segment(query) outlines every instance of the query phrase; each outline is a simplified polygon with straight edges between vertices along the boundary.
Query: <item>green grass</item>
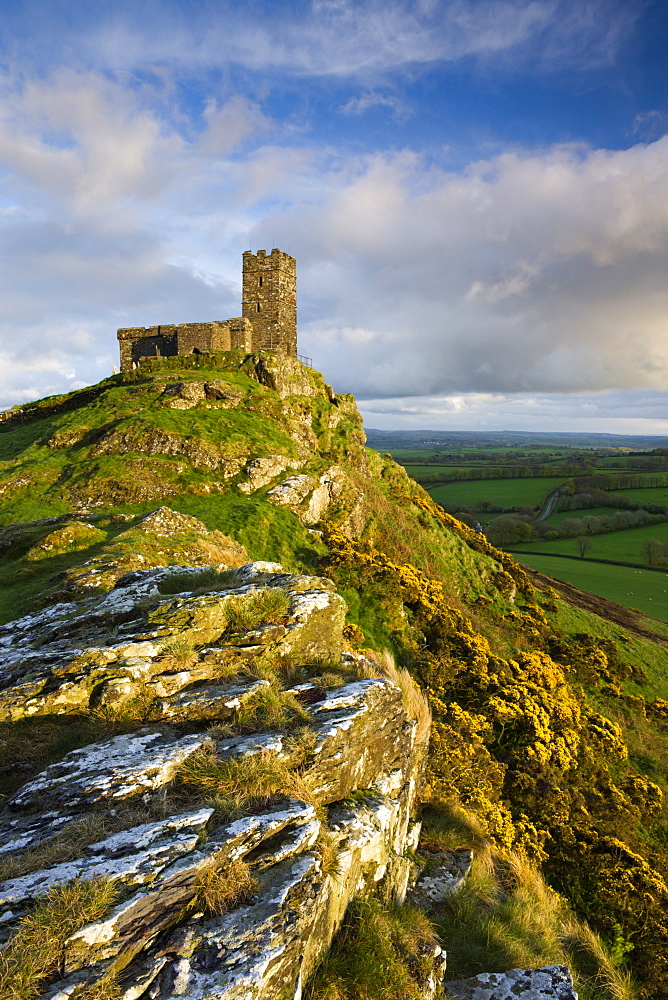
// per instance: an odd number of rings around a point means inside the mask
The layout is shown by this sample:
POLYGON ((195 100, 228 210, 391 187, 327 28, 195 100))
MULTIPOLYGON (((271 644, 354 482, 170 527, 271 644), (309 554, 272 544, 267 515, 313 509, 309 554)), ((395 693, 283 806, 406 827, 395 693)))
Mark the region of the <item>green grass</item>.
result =
MULTIPOLYGON (((628 529, 590 536, 591 545, 587 552, 587 559, 597 558, 644 564, 643 548, 647 541, 653 539, 668 542, 668 521, 642 527, 628 529)), ((539 549, 541 553, 573 555, 577 554, 574 539, 538 540, 534 539, 529 542, 512 546, 512 550, 520 555, 524 550, 539 549)))
POLYGON ((580 508, 567 511, 563 511, 552 513, 549 517, 540 522, 549 528, 556 529, 561 523, 565 519, 575 518, 580 519, 586 516, 600 516, 605 515, 609 516, 615 512, 616 508, 612 507, 593 507, 589 508, 580 508))
POLYGON ((668 506, 668 487, 652 487, 654 488, 640 489, 616 490, 613 492, 628 498, 650 504, 654 504, 668 506))
POLYGON ((392 904, 385 906, 378 900, 371 898, 358 898, 351 903, 341 929, 324 961, 306 986, 303 1000, 418 1000, 425 995, 420 987, 419 978, 429 972, 428 954, 436 942, 436 935, 427 916, 415 907, 392 904))
POLYGON ((660 572, 596 563, 586 560, 569 560, 547 555, 535 555, 517 552, 516 557, 522 562, 556 579, 570 583, 582 590, 629 608, 636 608, 651 617, 668 623, 668 572, 660 572))
POLYGON ((536 507, 542 503, 550 492, 564 480, 552 477, 545 478, 468 481, 432 487, 428 491, 434 500, 451 508, 456 505, 471 506, 484 501, 505 508, 528 505, 536 507))
MULTIPOLYGON (((597 615, 569 604, 562 600, 555 602, 556 611, 548 611, 547 616, 551 623, 569 639, 581 632, 613 640, 616 644, 622 658, 641 670, 647 676, 647 681, 639 684, 631 680, 624 682, 624 686, 629 693, 651 699, 658 697, 668 700, 668 647, 660 645, 629 632, 617 623, 603 619, 597 615)), ((668 639, 668 627, 657 622, 651 625, 658 632, 663 632, 668 639)))

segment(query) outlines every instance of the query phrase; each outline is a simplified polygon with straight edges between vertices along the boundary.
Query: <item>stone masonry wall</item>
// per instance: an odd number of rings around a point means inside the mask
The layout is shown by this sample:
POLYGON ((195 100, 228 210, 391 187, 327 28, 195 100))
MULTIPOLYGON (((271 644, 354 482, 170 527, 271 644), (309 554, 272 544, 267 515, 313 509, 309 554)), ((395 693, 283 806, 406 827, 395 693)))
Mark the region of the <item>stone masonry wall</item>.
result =
POLYGON ((121 372, 129 371, 146 358, 165 357, 190 354, 196 351, 201 352, 240 349, 251 351, 253 343, 253 326, 247 319, 241 317, 222 321, 173 325, 163 325, 146 328, 127 328, 119 329, 117 335, 120 347, 121 372))
POLYGON ((278 249, 273 249, 269 257, 263 249, 255 255, 250 251, 243 253, 243 293, 242 306, 243 316, 252 322, 254 330, 254 350, 280 350, 295 357, 297 353, 296 313, 296 260, 288 254, 278 249))

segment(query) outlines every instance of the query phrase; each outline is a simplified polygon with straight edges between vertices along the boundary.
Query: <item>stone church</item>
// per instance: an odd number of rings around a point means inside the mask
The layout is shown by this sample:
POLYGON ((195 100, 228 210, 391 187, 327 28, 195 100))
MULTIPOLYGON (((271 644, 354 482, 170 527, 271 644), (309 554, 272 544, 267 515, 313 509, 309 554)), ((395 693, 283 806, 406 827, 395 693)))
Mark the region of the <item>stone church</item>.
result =
POLYGON ((143 361, 156 358, 205 352, 239 349, 254 353, 264 350, 280 351, 297 357, 296 301, 296 259, 279 249, 273 249, 269 255, 263 250, 257 252, 247 251, 243 255, 242 317, 218 321, 120 329, 117 333, 120 349, 120 367, 122 372, 131 370, 143 361))

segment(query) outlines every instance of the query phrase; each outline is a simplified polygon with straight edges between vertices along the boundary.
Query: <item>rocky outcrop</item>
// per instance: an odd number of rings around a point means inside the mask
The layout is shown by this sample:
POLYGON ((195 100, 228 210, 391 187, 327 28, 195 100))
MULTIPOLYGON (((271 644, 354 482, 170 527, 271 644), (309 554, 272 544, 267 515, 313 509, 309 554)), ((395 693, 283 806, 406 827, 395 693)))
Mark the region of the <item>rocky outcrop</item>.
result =
MULTIPOLYGON (((0 853, 16 871, 0 885, 0 926, 6 939, 25 915, 56 886, 100 879, 118 887, 118 902, 102 917, 77 929, 66 941, 59 980, 43 992, 43 1000, 71 998, 112 977, 123 1000, 188 997, 204 1000, 262 1000, 296 995, 335 934, 352 896, 384 885, 387 896, 403 900, 412 873, 419 828, 413 817, 425 745, 416 743, 417 722, 407 716, 400 687, 385 677, 350 678, 341 687, 326 689, 316 678, 321 662, 339 663, 342 674, 373 663, 341 652, 345 607, 328 580, 285 573, 274 564, 252 563, 224 574, 219 590, 197 593, 197 567, 173 567, 130 573, 99 599, 58 604, 4 626, 0 635, 4 718, 124 707, 143 696, 145 721, 132 729, 72 751, 20 786, 4 808, 0 853), (285 660, 316 676, 284 691, 284 697, 301 706, 301 751, 288 731, 235 731, 235 718, 269 691, 275 699, 279 675, 257 676, 257 664, 270 662, 285 660), (255 760, 262 770, 288 776, 269 800, 229 819, 230 808, 197 783, 197 775, 245 768, 255 760), (274 590, 288 595, 285 619, 242 629, 230 622, 229 607, 274 590), (82 846, 77 855, 45 867, 39 863, 52 843, 62 843, 92 817, 112 832, 82 846), (224 907, 211 900, 211 886, 233 882, 241 865, 247 874, 244 886, 224 907), (173 578, 188 580, 191 589, 168 595, 160 591, 173 578), (176 641, 187 645, 185 659, 173 660, 176 641)), ((157 513, 154 526, 168 527, 169 515, 157 513)), ((437 976, 433 973, 423 995, 433 995, 437 976)), ((440 950, 431 963, 441 969, 440 950)))
POLYGON ((578 994, 574 991, 572 979, 569 970, 560 964, 535 970, 514 969, 504 973, 485 973, 470 979, 445 983, 446 995, 454 1000, 578 1000, 578 994))
POLYGON ((333 511, 342 510, 346 513, 339 526, 348 533, 356 538, 360 534, 366 521, 366 506, 363 493, 356 488, 344 470, 338 466, 331 466, 317 478, 304 473, 291 476, 283 480, 267 492, 267 498, 270 502, 289 508, 307 525, 313 525, 324 519, 331 517, 333 511))

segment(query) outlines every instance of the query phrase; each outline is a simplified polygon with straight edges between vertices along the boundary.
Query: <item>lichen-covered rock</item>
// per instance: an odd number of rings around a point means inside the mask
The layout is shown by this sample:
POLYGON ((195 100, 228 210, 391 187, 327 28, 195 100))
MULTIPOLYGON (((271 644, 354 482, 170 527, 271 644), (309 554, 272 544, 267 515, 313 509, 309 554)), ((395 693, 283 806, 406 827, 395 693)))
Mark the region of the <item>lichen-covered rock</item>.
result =
POLYGON ((533 970, 514 969, 504 973, 485 973, 469 979, 444 983, 446 995, 454 1000, 578 1000, 569 970, 565 966, 556 965, 533 970))
POLYGON ((212 743, 211 738, 205 734, 193 734, 180 737, 146 730, 123 735, 70 752, 59 762, 48 767, 42 774, 26 783, 9 801, 8 809, 14 813, 39 809, 58 809, 72 813, 81 811, 106 800, 116 802, 153 792, 171 781, 179 765, 195 752, 212 743))
POLYGON ((78 879, 104 878, 130 886, 153 882, 161 871, 181 856, 194 850, 205 827, 214 812, 213 808, 202 808, 192 812, 182 813, 166 819, 133 827, 87 847, 81 858, 3 882, 0 886, 0 923, 4 924, 20 915, 25 906, 45 895, 52 887, 78 879))
MULTIPOLYGON (((220 664, 273 650, 277 657, 288 655, 297 660, 339 657, 346 607, 329 580, 285 573, 278 564, 258 563, 231 573, 227 589, 205 593, 161 594, 160 587, 180 573, 196 589, 199 567, 177 567, 129 574, 116 581, 116 587, 99 598, 59 604, 0 627, 0 719, 11 720, 36 715, 80 712, 106 706, 117 708, 137 697, 141 691, 169 698, 193 684, 217 678, 220 664), (229 633, 227 604, 264 587, 279 587, 291 596, 286 622, 229 633), (179 667, 173 663, 174 646, 188 649, 179 667)), ((169 534, 173 512, 166 509, 151 514, 151 530, 169 534)))
POLYGON ((250 702, 257 693, 270 687, 269 681, 261 679, 244 684, 231 685, 208 685, 184 691, 163 700, 155 708, 161 719, 183 722, 187 720, 202 721, 222 718, 232 716, 244 704, 250 702))
POLYGON ((239 483, 238 488, 241 492, 250 493, 268 484, 288 468, 298 467, 303 463, 299 460, 282 455, 271 455, 251 459, 247 464, 244 471, 249 481, 239 483))
MULTIPOLYGON (((339 507, 345 491, 352 492, 349 478, 343 469, 338 466, 332 466, 317 478, 304 473, 291 476, 275 486, 268 492, 267 499, 276 504, 287 507, 295 512, 303 523, 307 525, 315 524, 329 515, 332 509, 339 507)), ((347 517, 355 520, 354 510, 358 509, 358 515, 363 508, 360 491, 352 490, 353 498, 347 517)))
POLYGON ((474 852, 468 849, 458 849, 453 851, 421 851, 417 854, 424 865, 410 893, 410 901, 419 907, 428 908, 442 902, 462 887, 470 871, 474 852))
MULTIPOLYGON (((112 814, 122 824, 124 803, 143 802, 142 808, 170 810, 171 815, 131 827, 81 849, 81 857, 30 872, 40 854, 28 856, 24 874, 0 884, 0 921, 10 934, 18 921, 53 885, 102 877, 124 886, 121 901, 107 914, 72 934, 65 945, 59 983, 52 983, 41 1000, 64 1000, 121 970, 121 1000, 153 1000, 188 996, 195 1000, 259 1000, 300 994, 301 986, 336 933, 350 899, 382 884, 388 897, 402 900, 414 865, 410 855, 420 826, 412 820, 425 745, 416 746, 416 723, 408 720, 399 687, 387 678, 355 680, 330 692, 309 681, 293 689, 311 720, 312 736, 304 741, 298 780, 319 806, 283 797, 262 812, 223 823, 213 805, 229 808, 224 797, 208 800, 196 785, 172 784, 182 763, 199 750, 216 754, 222 773, 244 756, 263 755, 254 765, 271 769, 274 755, 277 775, 294 765, 295 739, 284 732, 252 732, 219 726, 202 733, 206 721, 230 717, 269 686, 252 667, 254 657, 269 654, 305 664, 331 659, 361 669, 355 657, 342 658, 345 605, 328 579, 285 573, 279 564, 255 562, 221 575, 202 576, 196 567, 139 570, 125 575, 102 597, 58 604, 0 628, 0 702, 8 718, 73 708, 113 711, 140 696, 150 707, 152 725, 71 752, 20 788, 4 809, 0 851, 20 853, 50 840, 89 811, 112 814), (243 629, 229 604, 268 588, 279 588, 288 595, 285 617, 243 629), (202 887, 211 877, 225 879, 240 861, 251 871, 252 898, 241 893, 223 916, 206 907, 202 887), (222 589, 200 593, 199 579, 209 579, 222 589), (325 864, 325 844, 338 858, 325 864)), ((179 515, 163 508, 146 519, 151 537, 168 539, 176 530, 190 530, 179 515)), ((433 995, 438 974, 425 976, 424 997, 433 995)), ((431 968, 440 968, 441 956, 434 954, 431 968)))
POLYGON ((395 774, 397 785, 395 792, 403 780, 407 759, 413 754, 413 728, 407 722, 400 689, 392 681, 384 679, 370 679, 353 683, 328 693, 324 700, 311 706, 309 710, 318 726, 315 747, 313 752, 314 762, 308 772, 309 780, 321 802, 331 802, 345 798, 354 788, 370 788, 380 779, 395 774))
POLYGON ((294 800, 289 800, 263 815, 245 817, 215 830, 201 847, 179 858, 159 872, 146 892, 141 892, 123 901, 108 916, 86 926, 73 934, 66 944, 66 967, 70 972, 84 965, 106 960, 126 951, 134 953, 139 946, 149 944, 159 932, 171 925, 185 914, 197 891, 197 878, 205 871, 215 870, 254 852, 257 869, 278 863, 310 848, 316 840, 320 827, 313 807, 294 800), (265 841, 269 844, 263 856, 262 846, 265 841))
POLYGON ((255 362, 255 371, 258 382, 272 389, 283 399, 293 396, 315 397, 321 395, 322 391, 317 381, 310 376, 309 370, 296 358, 281 354, 279 355, 264 352, 255 362))
POLYGON ((160 951, 170 953, 171 960, 155 972, 158 986, 154 995, 168 1000, 184 995, 196 1000, 263 1000, 267 998, 300 994, 301 986, 340 925, 350 899, 361 890, 374 887, 384 876, 394 860, 394 839, 397 828, 404 824, 402 807, 378 795, 364 804, 349 804, 330 815, 329 831, 339 846, 338 871, 335 875, 323 874, 318 856, 307 852, 288 860, 280 860, 258 872, 259 887, 251 905, 243 905, 223 917, 192 921, 190 933, 180 928, 160 951))

